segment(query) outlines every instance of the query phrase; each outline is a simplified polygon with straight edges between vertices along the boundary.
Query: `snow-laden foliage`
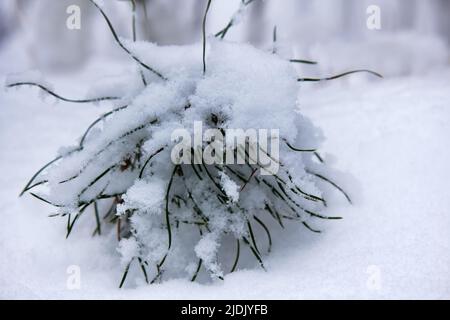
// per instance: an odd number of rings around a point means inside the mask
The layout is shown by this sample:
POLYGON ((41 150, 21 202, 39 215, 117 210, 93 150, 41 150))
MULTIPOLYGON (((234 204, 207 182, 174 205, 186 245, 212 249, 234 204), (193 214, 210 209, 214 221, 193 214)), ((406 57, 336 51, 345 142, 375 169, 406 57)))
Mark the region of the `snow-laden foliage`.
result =
MULTIPOLYGON (((78 219, 92 207, 97 224, 96 233, 100 234, 102 224, 99 212, 106 202, 110 203, 103 220, 115 223, 120 242, 118 246, 125 267, 124 281, 130 265, 133 261, 139 264, 147 281, 153 282, 163 277, 186 277, 194 280, 203 268, 213 277, 222 279, 224 274, 237 269, 241 246, 245 246, 264 269, 263 256, 272 243, 270 228, 271 224, 299 223, 311 231, 318 232, 310 226, 314 219, 334 219, 320 214, 326 203, 316 181, 321 180, 336 185, 325 176, 326 169, 316 151, 321 141, 320 131, 306 118, 298 112, 297 98, 298 80, 291 63, 275 54, 263 51, 247 45, 228 42, 211 38, 206 49, 206 72, 203 72, 202 45, 161 47, 148 43, 136 43, 116 39, 138 63, 134 78, 126 76, 112 85, 99 85, 90 94, 96 91, 107 97, 90 100, 113 100, 115 107, 92 124, 74 147, 62 148, 58 157, 34 176, 24 191, 44 184, 48 186, 46 194, 31 193, 36 197, 56 207, 58 216, 68 216, 67 231, 69 235, 78 219), (171 137, 176 129, 186 129, 194 141, 194 126, 201 120, 204 129, 218 129, 225 134, 230 129, 279 129, 279 155, 274 159, 279 169, 269 175, 261 175, 262 164, 258 160, 255 164, 246 150, 234 149, 233 154, 245 152, 243 164, 228 164, 218 163, 178 164, 173 162, 172 151, 179 141, 171 137), (234 260, 221 262, 218 253, 224 242, 236 243, 237 252, 234 260), (267 234, 268 247, 255 234, 256 226, 267 234)), ((271 149, 258 145, 259 151, 272 158, 271 149)), ((205 152, 212 142, 201 141, 200 148, 205 152)))

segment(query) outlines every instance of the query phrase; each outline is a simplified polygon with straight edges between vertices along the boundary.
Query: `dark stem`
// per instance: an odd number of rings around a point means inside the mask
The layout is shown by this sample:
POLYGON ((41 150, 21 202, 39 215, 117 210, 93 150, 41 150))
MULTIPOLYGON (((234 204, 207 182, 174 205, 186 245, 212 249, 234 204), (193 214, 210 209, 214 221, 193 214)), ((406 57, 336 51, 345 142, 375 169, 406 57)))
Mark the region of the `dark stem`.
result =
POLYGON ((129 270, 130 267, 132 262, 133 262, 134 258, 133 257, 129 263, 128 263, 126 267, 120 283, 119 286, 119 288, 123 288, 122 287, 127 277, 129 270))
POLYGON ((314 65, 317 64, 319 64, 315 61, 300 59, 290 59, 289 62, 294 63, 310 64, 314 65))
POLYGON ((117 44, 134 60, 143 67, 156 75, 160 78, 164 80, 168 79, 165 77, 160 73, 151 67, 144 63, 138 58, 127 48, 124 45, 120 40, 111 22, 105 13, 97 3, 93 0, 89 0, 100 12, 108 25, 109 28, 117 44))
POLYGON ((77 103, 87 103, 98 102, 108 100, 114 100, 121 99, 118 97, 103 97, 88 99, 72 99, 63 97, 44 86, 43 85, 32 82, 19 82, 7 85, 8 88, 12 88, 12 87, 29 85, 31 86, 35 86, 41 89, 51 95, 61 100, 66 102, 77 103))
POLYGON ((203 19, 202 27, 203 43, 203 49, 202 53, 203 63, 203 74, 205 74, 206 70, 206 24, 207 16, 211 3, 212 0, 208 0, 208 1, 203 19))
POLYGON ((139 176, 139 178, 140 180, 143 176, 144 171, 147 165, 154 156, 155 156, 164 150, 164 147, 161 148, 157 150, 157 151, 150 155, 148 159, 146 161, 141 169, 139 176))

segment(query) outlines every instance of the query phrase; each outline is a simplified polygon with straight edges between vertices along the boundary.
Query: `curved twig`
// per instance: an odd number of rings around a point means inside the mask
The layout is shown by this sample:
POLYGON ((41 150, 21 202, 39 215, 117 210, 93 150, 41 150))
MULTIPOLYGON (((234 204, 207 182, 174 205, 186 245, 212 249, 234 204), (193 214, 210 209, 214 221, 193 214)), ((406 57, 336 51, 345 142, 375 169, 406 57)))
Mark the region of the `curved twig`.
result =
POLYGON ((78 196, 79 201, 81 197, 90 187, 91 187, 103 177, 118 165, 115 164, 111 166, 110 166, 94 179, 85 187, 81 190, 78 196))
POLYGON ((105 119, 109 116, 115 113, 128 107, 128 105, 126 105, 114 109, 106 113, 105 113, 93 122, 87 129, 80 140, 80 147, 82 147, 87 137, 87 136, 90 131, 96 124, 105 119))
POLYGON ((88 134, 93 127, 98 123, 114 113, 119 111, 128 107, 128 105, 125 105, 104 114, 93 122, 88 128, 85 132, 80 140, 79 148, 75 149, 71 151, 67 154, 63 156, 59 156, 49 162, 37 171, 28 182, 24 188, 19 195, 19 197, 23 195, 26 192, 37 186, 49 182, 44 180, 31 185, 39 174, 54 163, 58 161, 64 157, 69 155, 75 152, 83 150, 83 146, 88 134))
POLYGON ((170 216, 169 207, 169 198, 170 192, 174 177, 178 168, 178 165, 175 165, 170 179, 168 185, 166 193, 165 209, 166 217, 166 222, 168 233, 168 249, 166 250, 170 250, 172 242, 172 237, 169 214, 170 216))
POLYGON ((310 226, 304 221, 301 218, 289 216, 283 215, 282 217, 286 219, 291 220, 300 221, 306 228, 312 232, 317 233, 321 233, 321 231, 316 229, 314 229, 310 226))
POLYGON ((23 195, 26 192, 31 189, 30 185, 32 184, 37 176, 47 168, 54 163, 63 158, 63 156, 59 156, 57 157, 46 164, 40 169, 35 173, 26 185, 19 195, 19 197, 23 195))
POLYGON ((255 238, 251 224, 249 220, 247 220, 247 224, 251 240, 254 248, 258 254, 259 256, 260 254, 260 252, 257 246, 256 240, 255 238))
POLYGON ((312 175, 322 180, 327 182, 333 186, 342 193, 350 204, 352 204, 352 201, 348 194, 338 185, 334 182, 327 178, 317 173, 313 172, 309 170, 306 170, 307 173, 312 175))
MULTIPOLYGON (((132 32, 133 42, 135 42, 137 41, 136 22, 136 0, 130 0, 132 7, 132 32)), ((140 68, 139 72, 141 77, 142 83, 143 81, 144 86, 147 86, 147 82, 145 78, 145 76, 142 70, 140 68)))
POLYGON ((323 159, 318 152, 314 152, 314 155, 320 163, 324 163, 324 160, 323 159))
POLYGON ((265 210, 269 212, 269 213, 280 225, 284 230, 284 226, 280 215, 276 209, 272 209, 266 201, 265 203, 265 210))
MULTIPOLYGON (((194 282, 196 279, 200 271, 202 264, 203 261, 200 257, 199 259, 196 271, 195 272, 191 279, 191 282, 194 282)), ((199 227, 199 232, 201 237, 203 234, 201 227, 199 227)))
POLYGON ((230 272, 231 273, 235 271, 238 264, 239 259, 240 255, 240 243, 239 239, 236 239, 237 242, 236 257, 230 272))
POLYGON ((64 205, 52 203, 52 202, 32 192, 30 192, 30 196, 31 195, 39 200, 40 200, 45 203, 49 204, 55 207, 60 208, 64 207, 64 205))
POLYGON ((342 73, 337 75, 324 78, 298 78, 297 81, 300 82, 312 82, 327 81, 337 79, 351 74, 358 73, 368 73, 374 75, 378 77, 383 78, 384 77, 380 74, 370 70, 362 69, 360 70, 355 70, 342 73))
POLYGON ((94 201, 87 203, 80 208, 74 219, 70 223, 70 214, 68 220, 69 218, 67 229, 66 239, 70 236, 71 232, 72 231, 75 224, 78 219, 84 212, 94 201))
POLYGON ((18 83, 14 83, 7 85, 8 88, 12 88, 12 87, 29 85, 31 86, 35 86, 48 93, 56 98, 66 102, 77 103, 90 103, 103 101, 110 100, 117 100, 121 98, 117 97, 103 97, 87 99, 74 99, 66 98, 54 92, 48 88, 40 84, 32 82, 16 82, 18 83))
POLYGON ((143 176, 144 171, 147 165, 154 156, 155 156, 164 150, 164 147, 161 147, 161 148, 157 150, 157 151, 150 155, 148 159, 146 161, 141 169, 139 176, 139 178, 140 180, 143 176))
POLYGON ((259 263, 262 269, 266 271, 266 269, 264 265, 263 261, 260 255, 250 243, 248 239, 245 237, 243 237, 244 243, 248 245, 251 251, 259 263))

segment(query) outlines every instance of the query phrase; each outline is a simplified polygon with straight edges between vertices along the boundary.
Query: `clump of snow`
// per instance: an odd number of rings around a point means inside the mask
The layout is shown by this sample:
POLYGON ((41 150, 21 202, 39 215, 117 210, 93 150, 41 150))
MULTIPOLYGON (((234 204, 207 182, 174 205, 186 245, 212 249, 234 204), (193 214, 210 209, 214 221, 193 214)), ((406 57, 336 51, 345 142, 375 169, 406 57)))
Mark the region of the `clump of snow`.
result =
POLYGON ((121 263, 124 267, 125 266, 131 262, 135 257, 139 256, 139 245, 137 241, 133 238, 129 238, 127 239, 123 239, 119 242, 118 249, 117 249, 121 256, 121 263))
POLYGON ((123 196, 124 204, 118 205, 118 214, 124 214, 128 210, 136 208, 145 212, 151 212, 162 205, 165 196, 164 183, 160 179, 156 178, 149 182, 142 180, 137 180, 127 191, 123 196))
MULTIPOLYGON (((293 222, 311 229, 324 205, 316 178, 307 170, 321 168, 313 153, 294 151, 292 145, 298 148, 317 148, 320 144, 321 132, 306 118, 298 112, 297 97, 298 85, 294 67, 283 58, 257 49, 249 45, 210 39, 204 75, 201 60, 201 45, 160 47, 149 43, 125 43, 135 55, 163 74, 166 79, 162 79, 143 67, 124 73, 123 79, 115 78, 93 88, 97 95, 118 95, 120 100, 114 102, 114 109, 81 136, 77 145, 66 148, 61 159, 40 174, 39 179, 48 185, 48 192, 37 195, 55 206, 60 215, 72 217, 81 215, 89 206, 107 202, 115 214, 107 215, 108 219, 118 224, 119 249, 123 263, 138 258, 147 266, 159 266, 148 273, 155 281, 163 277, 194 277, 191 265, 202 261, 201 269, 214 278, 223 278, 224 272, 221 267, 219 248, 230 246, 235 250, 236 241, 247 248, 256 263, 263 265, 263 253, 270 248, 260 242, 265 238, 271 225, 293 222), (262 162, 240 164, 217 163, 211 165, 174 164, 171 158, 171 151, 176 142, 170 138, 174 130, 182 128, 194 137, 194 124, 200 121, 205 129, 216 129, 224 133, 228 129, 277 129, 280 135, 279 171, 274 176, 261 176, 255 171, 263 167, 262 162)), ((208 147, 208 141, 201 141, 200 150, 208 147)), ((226 256, 227 263, 234 258, 226 256)), ((273 151, 261 147, 266 153, 273 151)), ((233 152, 243 152, 236 148, 233 152)))

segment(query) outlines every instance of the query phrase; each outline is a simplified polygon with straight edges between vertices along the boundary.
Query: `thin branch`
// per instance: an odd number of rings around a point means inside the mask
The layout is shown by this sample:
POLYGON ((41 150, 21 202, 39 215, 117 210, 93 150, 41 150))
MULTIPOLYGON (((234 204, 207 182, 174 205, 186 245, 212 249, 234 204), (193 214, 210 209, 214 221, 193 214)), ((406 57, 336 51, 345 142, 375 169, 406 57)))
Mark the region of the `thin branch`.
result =
POLYGON ((24 190, 21 194, 22 196, 23 192, 24 192, 28 191, 38 186, 43 184, 48 183, 48 180, 43 180, 38 182, 37 182, 25 189, 24 190))
POLYGON ((75 179, 81 174, 82 174, 87 167, 95 160, 99 158, 97 157, 102 153, 106 151, 110 146, 131 135, 142 130, 151 125, 155 124, 159 120, 155 119, 145 124, 143 124, 128 131, 124 133, 120 136, 115 139, 112 140, 105 145, 105 146, 95 153, 95 155, 91 158, 83 165, 79 171, 79 172, 68 178, 59 182, 61 184, 66 183, 75 179))
POLYGON ((145 264, 141 258, 138 258, 138 261, 140 265, 142 272, 143 272, 146 283, 149 284, 148 275, 146 269, 145 264))
POLYGON ((253 246, 258 254, 259 256, 260 254, 260 252, 257 246, 256 240, 255 238, 251 224, 249 220, 247 220, 247 224, 250 236, 253 246))
POLYGON ((275 25, 273 29, 272 39, 273 43, 272 54, 276 54, 277 52, 277 26, 275 25))
MULTIPOLYGON (((191 282, 194 282, 196 279, 198 275, 202 265, 202 261, 203 262, 201 258, 200 257, 198 263, 197 268, 192 278, 191 277, 191 282)), ((199 227, 200 238, 203 234, 201 227, 199 227)))
MULTIPOLYGON (((71 151, 67 154, 65 156, 67 156, 75 152, 83 150, 84 143, 86 139, 88 134, 96 124, 113 114, 128 107, 128 105, 125 105, 112 110, 104 114, 93 122, 87 129, 80 140, 79 148, 75 149, 71 151)), ((64 157, 64 156, 59 156, 49 162, 37 171, 28 182, 24 188, 19 195, 19 197, 23 195, 26 192, 39 185, 48 182, 44 180, 33 185, 31 185, 39 174, 54 163, 58 161, 64 157)))
POLYGON ((251 173, 249 177, 245 182, 241 188, 239 192, 242 192, 246 186, 250 181, 258 169, 259 168, 255 168, 251 173))
POLYGON ((150 155, 148 159, 146 161, 141 169, 139 176, 139 180, 140 179, 143 177, 144 171, 147 165, 154 156, 155 156, 164 150, 164 147, 161 148, 157 150, 157 151, 150 155))
POLYGON ((261 257, 257 251, 255 249, 250 243, 248 239, 245 237, 243 237, 243 239, 244 243, 248 245, 251 251, 259 263, 262 269, 266 271, 266 269, 264 265, 263 261, 261 257))
POLYGON ((312 232, 317 233, 321 233, 321 231, 316 229, 314 229, 307 224, 306 222, 301 219, 297 217, 295 217, 283 215, 282 217, 289 220, 300 221, 306 228, 312 232))
POLYGON ((342 193, 350 204, 352 204, 352 201, 348 194, 338 185, 334 182, 320 174, 313 172, 309 170, 306 170, 306 172, 322 180, 327 182, 333 186, 342 193))
MULTIPOLYGON (((287 194, 286 190, 283 187, 280 182, 277 182, 277 183, 279 187, 282 192, 287 198, 290 201, 298 208, 304 212, 314 217, 322 219, 331 220, 338 220, 343 218, 341 217, 331 216, 327 216, 321 215, 306 209, 299 204, 287 194)), ((286 200, 287 199, 284 199, 289 208, 297 215, 299 215, 298 214, 295 209, 290 206, 286 200)))
POLYGON ((95 232, 99 235, 101 235, 101 224, 99 214, 98 205, 96 200, 94 203, 94 210, 96 221, 97 227, 95 231, 94 232, 95 235, 95 232))
POLYGON ((39 200, 41 200, 43 202, 59 208, 64 207, 64 205, 59 204, 55 204, 44 198, 32 192, 30 192, 30 196, 31 195, 39 200))
POLYGON ((215 37, 220 37, 220 39, 224 39, 224 38, 231 27, 235 25, 236 22, 235 19, 238 14, 242 14, 242 12, 246 6, 247 6, 256 0, 246 0, 248 1, 242 0, 241 3, 240 7, 238 9, 233 15, 227 25, 221 30, 215 34, 215 37))
POLYGON ((170 250, 172 242, 172 236, 170 223, 170 219, 169 214, 170 216, 169 207, 169 199, 170 191, 173 181, 175 175, 178 168, 178 165, 176 165, 173 170, 171 177, 169 181, 166 193, 166 198, 165 203, 166 203, 165 207, 166 219, 166 224, 168 232, 168 249, 166 250, 170 250))
POLYGON ((136 1, 134 0, 130 0, 132 7, 132 30, 133 42, 136 42, 137 38, 136 31, 136 1))
POLYGON ((272 245, 272 240, 271 235, 269 229, 263 222, 263 221, 256 216, 254 215, 253 217, 261 226, 265 231, 267 235, 269 243, 268 251, 270 254, 272 245))
POLYGON ((323 159, 318 152, 314 152, 314 154, 317 159, 320 163, 324 163, 324 160, 323 159))
POLYGON ((54 163, 63 158, 63 156, 59 156, 49 162, 36 172, 29 181, 21 192, 19 196, 19 197, 21 196, 27 191, 31 189, 30 185, 32 184, 37 176, 47 168, 54 163))
POLYGON ((328 81, 340 78, 351 74, 358 73, 368 73, 376 76, 380 78, 384 77, 380 74, 370 70, 362 69, 361 70, 357 70, 349 71, 344 73, 329 77, 323 78, 298 78, 297 81, 300 82, 311 82, 328 81))
POLYGON ((121 99, 118 97, 103 97, 88 99, 74 99, 66 98, 56 93, 44 86, 43 85, 32 82, 16 82, 18 83, 13 83, 6 86, 9 88, 20 86, 26 86, 24 85, 34 86, 39 88, 51 95, 61 100, 66 102, 77 103, 90 103, 103 101, 110 100, 114 100, 121 99))
POLYGON ((239 239, 236 239, 237 244, 236 253, 236 257, 232 267, 230 271, 230 273, 234 272, 235 271, 238 264, 239 259, 240 255, 240 243, 239 239))
POLYGON ((80 199, 83 194, 91 187, 103 177, 113 169, 116 167, 116 164, 114 164, 106 169, 99 175, 94 179, 85 187, 82 189, 78 195, 78 199, 80 199))
POLYGON ((120 283, 119 286, 119 288, 123 288, 122 287, 125 281, 128 274, 129 270, 130 267, 132 262, 133 262, 134 258, 133 257, 129 263, 128 263, 126 267, 120 283))
POLYGON ((284 230, 284 225, 283 225, 281 217, 277 210, 271 208, 266 201, 265 206, 265 210, 269 212, 269 213, 280 225, 284 230))
POLYGON ((202 59, 203 57, 203 74, 205 74, 206 70, 206 24, 207 16, 211 3, 212 0, 208 0, 208 1, 204 15, 202 25, 203 44, 202 59))
MULTIPOLYGON (((136 1, 134 0, 130 0, 130 1, 132 5, 132 34, 133 42, 135 42, 137 41, 136 22, 136 1)), ((139 71, 144 86, 147 86, 147 80, 146 82, 145 76, 142 70, 140 68, 139 71)))
POLYGON ((284 140, 286 144, 291 150, 301 152, 316 152, 316 149, 300 149, 293 146, 286 140, 284 138, 284 140))
POLYGON ((208 169, 207 168, 204 162, 202 162, 202 164, 205 170, 207 175, 209 178, 220 192, 221 192, 222 196, 225 197, 226 200, 228 200, 228 198, 227 194, 223 191, 222 187, 218 184, 212 176, 208 169))
POLYGON ((87 136, 90 131, 96 124, 105 119, 111 115, 115 113, 128 107, 128 105, 126 105, 114 109, 104 114, 94 121, 87 129, 80 140, 80 147, 82 147, 87 136))
POLYGON ((79 218, 89 206, 92 202, 88 202, 90 203, 87 203, 79 209, 79 211, 76 215, 75 217, 68 225, 67 231, 66 238, 67 239, 71 233, 76 222, 79 218))

